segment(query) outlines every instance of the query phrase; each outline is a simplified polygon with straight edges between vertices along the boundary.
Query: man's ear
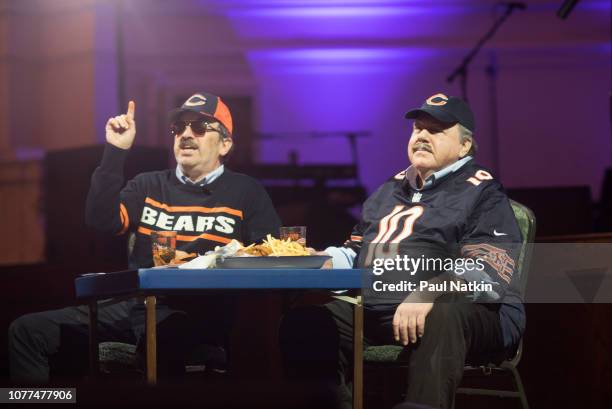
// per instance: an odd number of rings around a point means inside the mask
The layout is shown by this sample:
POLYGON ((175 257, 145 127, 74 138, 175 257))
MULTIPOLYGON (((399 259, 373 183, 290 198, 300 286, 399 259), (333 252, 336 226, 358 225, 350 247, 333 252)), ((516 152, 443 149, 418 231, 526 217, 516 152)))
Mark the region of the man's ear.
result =
POLYGON ((465 138, 461 146, 459 153, 460 158, 464 158, 467 155, 471 148, 473 143, 471 138, 465 138))
POLYGON ((221 144, 220 153, 221 156, 225 156, 228 154, 231 149, 233 145, 233 139, 230 137, 226 137, 221 140, 221 144))

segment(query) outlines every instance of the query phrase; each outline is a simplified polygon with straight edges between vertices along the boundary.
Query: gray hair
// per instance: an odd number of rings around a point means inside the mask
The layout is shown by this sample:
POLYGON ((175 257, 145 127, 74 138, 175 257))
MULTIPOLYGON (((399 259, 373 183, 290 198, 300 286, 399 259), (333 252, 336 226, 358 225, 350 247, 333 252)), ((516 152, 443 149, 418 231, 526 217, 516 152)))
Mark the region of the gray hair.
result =
POLYGON ((220 122, 217 121, 218 127, 219 127, 218 132, 219 130, 220 140, 222 140, 228 138, 232 137, 231 136, 228 129, 220 122))
POLYGON ((471 142, 471 147, 466 156, 470 156, 475 157, 476 153, 477 153, 478 147, 477 143, 473 136, 473 132, 468 129, 462 125, 458 123, 460 134, 460 142, 463 143, 467 140, 469 139, 471 142))
MULTIPOLYGON (((227 139, 233 139, 231 134, 230 134, 228 129, 220 122, 218 122, 219 128, 219 142, 223 142, 227 139)), ((233 151, 234 149, 234 145, 232 144, 229 151, 224 155, 219 157, 220 162, 223 164, 228 158, 233 151)))

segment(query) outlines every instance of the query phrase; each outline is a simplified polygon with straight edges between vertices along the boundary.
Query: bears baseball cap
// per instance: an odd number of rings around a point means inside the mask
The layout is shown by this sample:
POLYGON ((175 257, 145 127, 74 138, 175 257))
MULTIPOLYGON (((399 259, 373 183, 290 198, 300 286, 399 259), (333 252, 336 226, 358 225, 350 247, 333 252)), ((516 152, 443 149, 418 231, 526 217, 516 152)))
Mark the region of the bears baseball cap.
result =
POLYGON ((426 113, 443 122, 454 123, 458 123, 474 133, 475 127, 475 122, 473 114, 467 103, 458 97, 449 96, 439 93, 428 98, 420 108, 412 110, 406 113, 405 118, 413 119, 417 117, 419 113, 426 113))
POLYGON ((195 112, 214 119, 221 123, 228 131, 231 136, 233 132, 233 125, 230 111, 226 104, 222 101, 220 97, 204 92, 198 92, 189 97, 183 104, 181 107, 173 110, 169 113, 169 118, 171 122, 175 121, 183 112, 195 112))

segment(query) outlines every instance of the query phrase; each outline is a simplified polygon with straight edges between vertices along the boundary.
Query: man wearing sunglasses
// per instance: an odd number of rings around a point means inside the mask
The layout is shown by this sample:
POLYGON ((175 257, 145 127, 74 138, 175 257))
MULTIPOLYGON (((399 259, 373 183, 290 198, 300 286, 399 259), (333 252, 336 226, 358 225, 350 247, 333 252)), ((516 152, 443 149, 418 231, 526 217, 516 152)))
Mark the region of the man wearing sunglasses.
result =
MULTIPOLYGON (((126 113, 109 119, 106 125, 106 145, 101 164, 94 172, 86 206, 86 223, 94 228, 113 234, 135 233, 135 243, 129 259, 130 268, 153 267, 150 235, 154 232, 173 231, 177 233, 177 258, 186 254, 203 254, 234 239, 246 245, 261 241, 268 234, 277 235, 281 223, 263 186, 246 175, 235 173, 225 167, 223 162, 233 146, 233 124, 229 109, 219 97, 200 91, 187 99, 183 105, 169 113, 170 127, 168 136, 172 139, 177 168, 139 174, 124 186, 123 167, 136 136, 135 103, 130 100, 126 113)), ((9 330, 10 369, 12 380, 43 385, 49 381, 50 359, 68 355, 79 370, 84 371, 87 363, 88 311, 85 305, 25 315, 14 321, 9 330)), ((159 363, 160 375, 181 375, 184 371, 184 356, 200 343, 224 348, 230 330, 235 301, 222 293, 201 297, 168 297, 160 299, 157 307, 159 363)), ((144 330, 144 305, 139 301, 132 300, 99 307, 99 335, 101 341, 117 341, 134 344, 142 341, 144 330)))

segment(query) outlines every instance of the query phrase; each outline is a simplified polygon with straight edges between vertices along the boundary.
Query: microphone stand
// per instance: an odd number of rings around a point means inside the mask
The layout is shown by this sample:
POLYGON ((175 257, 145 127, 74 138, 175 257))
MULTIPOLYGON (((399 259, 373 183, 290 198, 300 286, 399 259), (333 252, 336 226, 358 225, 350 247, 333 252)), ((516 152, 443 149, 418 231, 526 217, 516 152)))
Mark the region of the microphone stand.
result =
MULTIPOLYGON (((452 83, 458 75, 459 76, 462 96, 465 101, 468 102, 467 87, 468 66, 475 57, 486 42, 491 39, 500 27, 509 17, 516 8, 523 9, 527 7, 521 3, 505 3, 506 10, 494 23, 488 31, 478 42, 475 46, 464 58, 460 64, 447 78, 447 82, 452 83)), ((499 138, 497 124, 497 109, 496 84, 497 66, 495 56, 491 55, 489 63, 486 72, 490 79, 489 90, 490 88, 490 99, 489 103, 492 111, 490 120, 491 150, 493 166, 493 170, 497 178, 501 180, 501 174, 499 152, 499 138)))
POLYGON ((460 77, 461 83, 462 96, 465 101, 468 102, 467 91, 467 82, 468 66, 475 57, 486 42, 493 37, 496 32, 516 8, 524 8, 525 6, 520 3, 507 3, 505 12, 495 21, 493 25, 483 37, 478 42, 475 46, 464 58, 460 64, 447 78, 447 83, 452 83, 458 75, 460 77))

